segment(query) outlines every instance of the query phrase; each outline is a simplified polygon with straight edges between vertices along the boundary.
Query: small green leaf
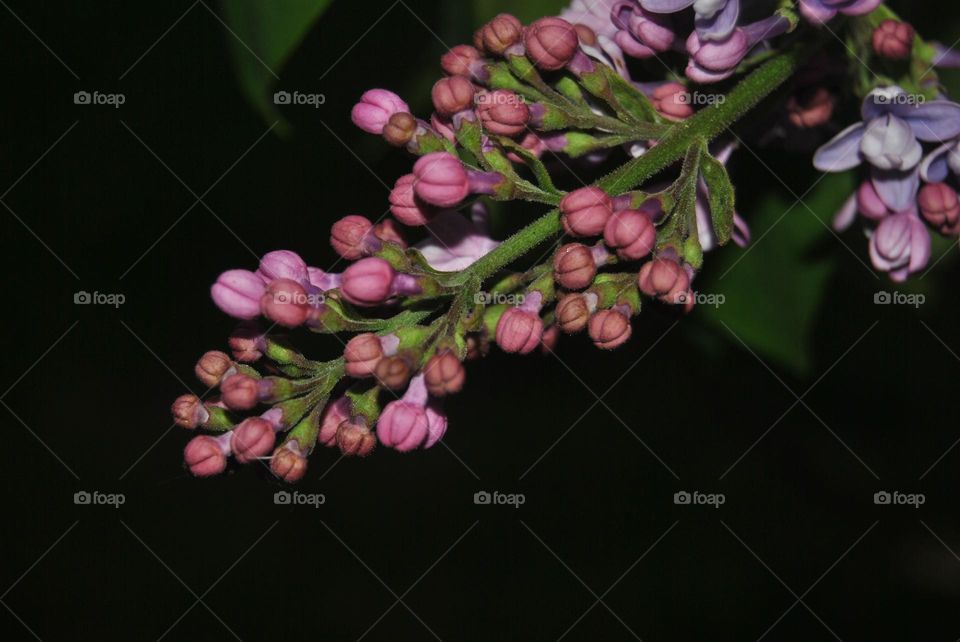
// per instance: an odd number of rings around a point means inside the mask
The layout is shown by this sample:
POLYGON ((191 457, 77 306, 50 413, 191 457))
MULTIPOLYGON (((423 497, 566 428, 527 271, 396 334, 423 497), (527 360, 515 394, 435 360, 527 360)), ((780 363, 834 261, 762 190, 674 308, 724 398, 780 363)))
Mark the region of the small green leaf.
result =
POLYGON ((701 157, 701 174, 709 192, 709 202, 714 229, 719 245, 724 245, 729 242, 732 234, 735 202, 734 193, 734 188, 724 165, 704 151, 701 157))
POLYGON ((333 0, 223 0, 222 5, 225 19, 232 33, 228 35, 236 73, 247 99, 268 122, 279 122, 278 133, 289 133, 289 124, 283 119, 273 101, 273 90, 281 70, 312 25, 329 6, 333 0))

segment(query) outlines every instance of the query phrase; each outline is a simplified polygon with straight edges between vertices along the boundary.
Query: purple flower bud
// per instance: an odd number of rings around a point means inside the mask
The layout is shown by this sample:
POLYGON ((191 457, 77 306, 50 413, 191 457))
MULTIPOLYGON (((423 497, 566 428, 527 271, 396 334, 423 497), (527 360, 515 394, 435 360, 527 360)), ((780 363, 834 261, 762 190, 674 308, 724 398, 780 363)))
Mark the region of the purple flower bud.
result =
POLYGON ((432 101, 437 113, 443 116, 450 117, 473 106, 476 88, 466 76, 452 76, 442 78, 435 83, 431 91, 432 101))
POLYGON ((184 450, 184 462, 191 474, 197 477, 207 477, 219 474, 225 470, 227 463, 227 457, 232 453, 230 444, 233 432, 227 432, 219 436, 215 437, 204 435, 193 438, 186 446, 184 450))
POLYGON ((886 19, 877 26, 872 35, 872 46, 877 55, 895 60, 902 60, 910 57, 915 37, 915 29, 908 23, 890 19, 886 19))
POLYGON ((593 281, 597 272, 597 265, 591 248, 579 243, 569 243, 560 247, 555 254, 553 262, 554 278, 561 287, 571 290, 579 290, 588 287, 593 281))
POLYGON ((694 111, 690 99, 690 95, 685 87, 679 83, 671 82, 659 86, 651 93, 651 101, 654 107, 661 115, 670 120, 676 121, 683 120, 693 115, 694 111))
POLYGON ((211 388, 217 386, 227 372, 234 368, 229 356, 220 351, 209 351, 200 358, 195 366, 194 372, 198 379, 205 385, 211 388))
POLYGON ((615 349, 627 341, 631 337, 632 329, 629 318, 622 310, 617 309, 599 310, 589 318, 588 332, 596 347, 606 350, 615 349))
POLYGON ((496 55, 502 55, 511 47, 522 40, 524 32, 523 26, 517 18, 510 14, 501 13, 483 26, 479 32, 483 44, 483 48, 486 52, 496 55))
POLYGON ((241 422, 232 432, 231 447, 237 462, 243 464, 249 463, 259 458, 264 457, 273 449, 275 442, 275 434, 274 429, 270 422, 260 417, 250 417, 241 422))
POLYGON ((356 378, 363 378, 372 376, 378 364, 384 356, 384 349, 380 337, 372 333, 363 333, 355 336, 349 340, 344 349, 345 371, 347 375, 356 378))
POLYGON ((228 342, 234 357, 238 361, 246 363, 250 363, 255 362, 260 359, 265 348, 265 340, 263 334, 256 324, 244 323, 237 327, 230 337, 228 342))
POLYGON ((477 49, 469 45, 457 45, 441 57, 441 66, 446 74, 453 76, 464 76, 480 81, 484 79, 480 76, 487 75, 483 71, 482 56, 477 49))
POLYGON ((383 129, 382 135, 389 145, 396 147, 403 147, 407 145, 417 133, 420 124, 416 118, 411 114, 406 112, 397 112, 390 117, 383 129))
POLYGON ((881 271, 889 272, 891 279, 897 282, 905 281, 909 275, 923 269, 929 262, 931 251, 931 237, 926 227, 913 211, 903 211, 889 216, 882 221, 871 237, 869 247, 871 260, 875 268, 881 271))
POLYGON ((955 235, 960 233, 960 204, 957 193, 953 188, 944 183, 932 183, 924 186, 919 192, 918 201, 922 216, 943 235, 955 235))
POLYGON ((429 422, 425 408, 429 398, 422 374, 411 380, 407 391, 400 400, 390 402, 384 409, 377 423, 377 436, 384 445, 405 453, 423 445, 429 436, 429 422))
POLYGON ((456 206, 466 198, 469 193, 469 181, 466 170, 460 160, 448 152, 435 152, 421 157, 414 165, 414 174, 416 178, 414 185, 416 195, 428 203, 440 207, 447 208, 456 206))
POLYGON ((393 356, 386 356, 378 361, 375 369, 374 376, 378 383, 385 388, 391 390, 401 390, 406 386, 413 372, 413 368, 411 363, 407 356, 403 355, 395 355, 393 356))
POLYGON ((377 439, 369 429, 364 418, 359 417, 347 419, 340 424, 336 436, 337 444, 344 456, 353 456, 366 457, 372 452, 376 445, 377 439))
POLYGON ((573 25, 563 19, 554 17, 546 17, 538 20, 527 27, 524 33, 524 43, 527 55, 534 63, 538 67, 545 70, 558 70, 562 68, 574 57, 579 45, 578 35, 573 25))
POLYGON ((695 30, 688 38, 686 45, 687 51, 696 65, 711 72, 724 73, 733 70, 742 61, 750 46, 746 32, 739 28, 733 31, 728 38, 722 41, 703 41, 695 30))
POLYGON ((342 397, 329 403, 324 410, 320 422, 320 428, 318 434, 318 443, 326 447, 332 447, 337 445, 337 433, 341 424, 349 419, 351 415, 351 405, 350 400, 346 397, 342 397))
POLYGON ((261 310, 264 316, 279 325, 289 328, 299 327, 305 323, 309 315, 310 307, 306 291, 299 282, 288 279, 280 279, 270 282, 261 300, 261 310))
POLYGON ((612 207, 612 201, 609 195, 600 188, 591 186, 578 189, 566 195, 560 202, 560 209, 563 214, 563 226, 566 233, 572 236, 587 237, 600 235, 613 212, 612 207))
POLYGON ((359 306, 375 306, 384 302, 391 295, 393 282, 395 275, 393 268, 385 260, 374 257, 362 259, 348 267, 343 274, 342 294, 349 302, 359 306))
POLYGON ((523 98, 511 91, 499 89, 492 92, 480 94, 477 98, 477 115, 486 130, 495 135, 512 137, 524 132, 531 117, 531 113, 523 98))
POLYGON ((657 298, 666 303, 675 304, 684 302, 690 286, 690 276, 679 262, 670 258, 662 257, 656 258, 642 266, 638 276, 638 286, 641 291, 648 296, 657 298))
POLYGON ((192 430, 196 428, 207 420, 210 415, 199 398, 191 394, 186 394, 177 398, 171 406, 171 412, 175 420, 175 424, 181 427, 192 430))
POLYGON ((294 252, 286 250, 280 250, 267 253, 261 260, 257 274, 267 283, 279 279, 287 279, 302 283, 308 282, 307 265, 299 255, 294 252))
POLYGON ((638 260, 650 254, 656 246, 656 228, 647 215, 638 210, 626 209, 613 214, 605 225, 604 232, 604 240, 609 247, 617 249, 617 255, 626 260, 638 260))
POLYGON ((572 293, 561 298, 556 307, 556 316, 560 329, 566 334, 575 334, 587 327, 591 315, 595 311, 598 297, 595 293, 572 293))
POLYGON ((856 197, 858 209, 862 215, 871 220, 878 221, 890 214, 891 211, 883 201, 874 187, 872 181, 867 180, 862 182, 857 191, 856 197))
POLYGON ((506 310, 501 317, 496 328, 496 341, 504 352, 511 353, 527 354, 534 350, 540 343, 544 327, 539 312, 542 305, 542 295, 535 291, 527 295, 523 304, 506 310))
POLYGON ((815 24, 823 24, 835 17, 838 12, 848 15, 863 15, 871 12, 881 4, 882 0, 800 0, 799 8, 802 15, 815 24))
POLYGON ((394 187, 389 196, 390 206, 391 211, 398 220, 405 225, 416 226, 425 225, 431 218, 437 214, 438 210, 426 203, 416 195, 415 188, 417 177, 413 174, 409 174, 400 177, 396 182, 394 187))
POLYGON ((424 379, 429 393, 435 397, 441 397, 459 392, 463 387, 465 380, 465 369, 459 359, 450 350, 445 350, 435 355, 429 360, 424 368, 424 379))
POLYGON ((249 410, 257 405, 259 398, 258 382, 248 375, 237 373, 227 377, 221 382, 220 387, 222 401, 229 409, 241 411, 249 410))
POLYGON ((369 254, 372 247, 370 239, 373 226, 367 218, 356 215, 350 215, 339 220, 332 226, 330 242, 334 250, 342 257, 348 260, 355 260, 369 254))
POLYGON ((218 277, 217 281, 211 288, 211 296, 215 304, 225 313, 235 318, 247 320, 260 316, 260 301, 265 290, 265 285, 262 279, 251 271, 238 269, 225 272, 218 277))
POLYGON ((429 401, 425 408, 428 424, 428 432, 427 437, 423 444, 423 449, 429 449, 442 439, 446 432, 448 425, 448 421, 447 416, 443 413, 438 401, 429 401))
POLYGON ((392 115, 399 112, 410 112, 409 106, 394 93, 384 89, 371 89, 363 94, 360 102, 353 107, 351 117, 355 125, 369 133, 380 135, 392 115))
POLYGON ((295 440, 290 440, 279 447, 273 454, 270 467, 273 474, 287 483, 295 483, 304 477, 308 465, 306 457, 295 440))

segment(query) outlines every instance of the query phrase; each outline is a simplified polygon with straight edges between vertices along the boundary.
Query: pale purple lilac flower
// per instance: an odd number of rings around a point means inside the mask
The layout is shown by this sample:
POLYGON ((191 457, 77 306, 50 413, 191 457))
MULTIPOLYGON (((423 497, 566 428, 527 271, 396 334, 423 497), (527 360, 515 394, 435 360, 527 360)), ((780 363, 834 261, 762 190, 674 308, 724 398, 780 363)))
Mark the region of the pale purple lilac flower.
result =
POLYGON ((822 24, 832 19, 839 13, 846 15, 863 15, 871 12, 881 4, 882 0, 800 0, 799 7, 801 14, 813 23, 822 24))
POLYGON ((451 272, 465 269, 498 246, 500 243, 490 238, 487 232, 487 213, 483 204, 476 204, 469 219, 454 211, 444 212, 436 216, 427 226, 430 236, 416 246, 431 267, 442 272, 451 272))
POLYGON ((693 8, 695 15, 695 27, 701 40, 722 40, 728 37, 736 26, 740 11, 740 0, 639 0, 639 4, 647 11, 660 14, 667 14, 679 12, 689 7, 693 8))

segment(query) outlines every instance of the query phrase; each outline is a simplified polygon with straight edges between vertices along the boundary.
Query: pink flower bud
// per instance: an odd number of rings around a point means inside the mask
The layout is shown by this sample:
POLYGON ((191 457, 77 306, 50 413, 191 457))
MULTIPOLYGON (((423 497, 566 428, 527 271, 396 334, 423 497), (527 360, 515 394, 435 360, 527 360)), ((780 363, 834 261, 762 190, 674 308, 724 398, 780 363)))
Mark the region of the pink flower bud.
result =
POLYGON ((201 382, 211 388, 217 386, 226 372, 231 369, 233 365, 228 355, 220 351, 209 351, 200 358, 195 366, 195 374, 201 382))
POLYGON ((351 117, 355 125, 369 133, 380 135, 391 116, 399 112, 410 112, 409 106, 398 96, 392 92, 382 89, 372 89, 363 94, 360 102, 353 107, 351 117))
POLYGON ((231 447, 237 462, 243 464, 249 463, 259 458, 264 457, 273 449, 275 441, 275 434, 273 426, 267 420, 260 417, 250 417, 241 422, 232 432, 231 447))
POLYGON ((363 378, 372 376, 384 354, 380 338, 374 333, 364 333, 355 336, 349 340, 344 349, 345 371, 347 375, 356 378, 363 378))
POLYGON ((262 357, 262 352, 265 348, 265 341, 261 331, 257 328, 255 324, 248 324, 244 323, 237 327, 230 337, 228 342, 234 357, 238 361, 246 363, 250 363, 255 362, 262 357))
POLYGON ((346 397, 341 397, 327 405, 322 414, 320 424, 318 435, 318 443, 327 447, 334 447, 337 443, 337 432, 341 424, 350 418, 351 410, 351 405, 350 400, 346 397))
POLYGON ((816 87, 812 92, 808 91, 798 95, 792 95, 788 100, 787 104, 788 118, 794 126, 801 129, 818 127, 828 122, 832 116, 834 108, 834 98, 832 93, 824 87, 816 87))
POLYGON ((276 476, 287 483, 295 483, 302 479, 307 469, 307 460, 295 440, 291 440, 279 447, 274 453, 271 459, 271 471, 276 476))
POLYGON ((523 26, 517 18, 510 14, 500 13, 480 29, 480 36, 482 40, 484 50, 495 55, 502 55, 512 46, 520 42, 524 34, 523 26))
POLYGON ((859 210, 864 217, 874 221, 879 221, 891 213, 891 211, 882 200, 869 179, 861 183, 857 191, 857 205, 859 210))
POLYGON ((375 306, 384 302, 390 296, 395 275, 393 268, 385 260, 374 257, 362 259, 348 267, 343 273, 342 294, 349 302, 359 306, 375 306))
POLYGON ((726 39, 719 41, 702 41, 696 30, 692 31, 686 43, 686 48, 694 63, 709 72, 722 73, 734 69, 742 60, 748 51, 750 44, 747 34, 743 29, 737 28, 726 39))
POLYGON ((266 283, 280 279, 288 279, 300 283, 308 282, 307 265, 299 255, 291 251, 285 250, 269 252, 261 259, 257 273, 266 283))
POLYGON ((265 286, 263 280, 251 271, 238 269, 225 272, 218 277, 217 281, 211 288, 211 296, 215 304, 225 313, 235 318, 242 319, 251 319, 260 315, 260 301, 265 290, 265 286))
POLYGON ((544 328, 543 323, 539 315, 542 299, 540 293, 535 291, 528 295, 523 304, 506 310, 501 317, 496 328, 496 341, 503 351, 510 353, 528 354, 536 348, 540 343, 544 328))
POLYGON ((600 188, 591 186, 578 189, 566 195, 560 202, 560 208, 563 215, 563 226, 567 234, 572 236, 587 237, 600 235, 613 212, 612 207, 612 200, 609 195, 600 188))
POLYGON ((473 107, 476 88, 466 76, 452 76, 442 78, 435 83, 431 91, 431 95, 434 107, 440 115, 448 117, 473 107))
POLYGON ((524 42, 528 57, 540 68, 546 70, 557 70, 563 68, 574 56, 578 49, 579 43, 576 29, 568 22, 562 19, 554 17, 548 17, 537 20, 526 28, 524 35, 524 42))
POLYGON ((510 91, 500 89, 482 94, 477 98, 477 115, 486 130, 495 135, 513 137, 525 131, 531 116, 530 110, 522 97, 510 91))
POLYGON ((437 214, 437 210, 432 206, 424 202, 416 193, 414 188, 418 178, 412 173, 399 178, 389 196, 390 208, 395 217, 403 224, 413 226, 422 226, 429 222, 431 218, 437 214))
POLYGON ((641 291, 649 296, 658 298, 665 303, 682 303, 686 298, 690 284, 690 278, 686 270, 675 260, 668 258, 656 258, 642 266, 638 276, 638 286, 641 291))
POLYGON ((384 127, 382 134, 387 143, 395 147, 404 147, 411 141, 416 134, 419 124, 416 118, 411 114, 404 112, 397 112, 391 116, 384 127))
POLYGON ((402 452, 406 452, 422 446, 428 438, 430 423, 425 409, 428 397, 423 375, 419 375, 410 382, 408 390, 400 400, 390 402, 384 409, 377 423, 377 437, 382 444, 402 452))
POLYGON ((485 69, 481 54, 477 49, 469 45, 457 45, 441 57, 441 66, 447 74, 452 76, 461 75, 485 83, 489 74, 485 69))
POLYGON ((367 426, 365 421, 361 418, 352 418, 341 423, 336 434, 336 442, 344 456, 353 456, 366 457, 372 452, 376 445, 377 439, 367 426))
POLYGON ((261 300, 261 310, 264 316, 281 326, 292 328, 300 326, 307 320, 309 313, 308 296, 302 285, 298 282, 287 279, 278 279, 270 283, 261 300))
POLYGON ((378 362, 374 374, 375 379, 385 388, 392 390, 401 390, 406 386, 413 372, 411 363, 404 355, 396 355, 394 356, 385 357, 378 362))
POLYGON ((593 281, 597 272, 597 268, 593 253, 589 247, 579 243, 569 243, 560 247, 555 254, 553 263, 554 269, 554 278, 563 288, 571 290, 578 290, 588 287, 593 281))
POLYGON ((227 377, 220 383, 221 400, 229 409, 241 411, 251 409, 257 405, 259 398, 259 393, 257 381, 247 375, 238 373, 227 377))
POLYGON ((560 330, 568 334, 575 334, 586 328, 591 315, 595 308, 596 294, 590 294, 572 293, 561 298, 556 307, 556 317, 560 330))
POLYGON ((466 198, 469 193, 469 181, 467 173, 460 160, 447 152, 433 152, 422 157, 414 164, 414 174, 416 178, 414 186, 416 194, 426 202, 439 207, 448 208, 456 206, 466 198))
POLYGON ((451 352, 445 350, 432 357, 427 363, 424 369, 425 383, 430 394, 435 397, 441 397, 459 392, 463 387, 465 380, 465 370, 459 359, 451 352))
POLYGON ((367 218, 356 215, 350 215, 339 220, 332 226, 330 242, 334 250, 342 257, 348 260, 355 260, 369 254, 371 248, 369 241, 373 226, 367 218))
POLYGON ((910 24, 892 19, 885 19, 877 26, 872 35, 872 43, 875 53, 880 56, 895 60, 906 59, 910 57, 915 37, 915 30, 910 24))
POLYGON ((960 233, 960 204, 957 193, 953 188, 944 183, 932 183, 926 185, 920 190, 918 200, 921 212, 928 223, 945 235, 955 235, 960 233))
POLYGON ((912 274, 924 269, 929 261, 931 253, 931 239, 928 229, 912 210, 908 210, 890 215, 882 220, 870 238, 869 251, 872 263, 876 269, 889 273, 892 280, 896 282, 903 282, 912 274))
POLYGON ((617 255, 626 260, 638 260, 650 254, 656 246, 656 228, 647 215, 638 210, 626 209, 613 214, 608 221, 604 229, 604 241, 610 248, 617 248, 617 255))
POLYGON ((191 474, 197 477, 207 477, 219 474, 225 470, 227 463, 227 458, 230 454, 230 444, 232 433, 228 432, 216 437, 203 435, 193 438, 186 446, 184 450, 184 462, 191 474))
POLYGON ((652 92, 651 101, 656 110, 667 119, 676 121, 683 120, 693 115, 694 111, 691 104, 690 95, 685 87, 679 83, 672 82, 661 85, 652 92))
POLYGON ((171 407, 171 412, 174 418, 176 425, 191 430, 196 428, 207 420, 209 414, 199 398, 191 394, 187 394, 179 397, 175 400, 171 407))
POLYGON ((624 343, 630 338, 632 330, 629 318, 621 311, 613 309, 597 311, 589 320, 588 332, 596 347, 606 350, 615 349, 624 343))

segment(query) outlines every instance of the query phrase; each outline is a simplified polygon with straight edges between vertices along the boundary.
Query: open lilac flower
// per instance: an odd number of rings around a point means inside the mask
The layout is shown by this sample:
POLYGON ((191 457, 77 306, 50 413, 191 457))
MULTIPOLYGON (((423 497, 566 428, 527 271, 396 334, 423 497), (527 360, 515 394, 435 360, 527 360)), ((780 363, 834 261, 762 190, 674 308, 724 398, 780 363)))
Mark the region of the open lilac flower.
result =
POLYGON ((677 12, 692 6, 695 13, 695 26, 700 40, 722 40, 728 37, 736 26, 740 11, 740 0, 639 0, 639 4, 647 11, 663 14, 677 12))
POLYGON ((588 27, 596 37, 596 43, 585 42, 582 37, 580 43, 582 49, 592 57, 602 60, 606 57, 613 63, 613 67, 625 78, 628 74, 623 49, 614 41, 619 30, 611 19, 611 11, 614 6, 620 4, 620 0, 573 0, 570 6, 561 13, 559 17, 574 25, 582 25, 588 27))
POLYGON ((897 86, 874 89, 863 101, 862 116, 864 120, 845 129, 818 150, 814 157, 814 167, 825 172, 842 172, 866 162, 872 166, 872 181, 879 196, 892 210, 903 211, 915 200, 919 182, 918 166, 922 157, 920 142, 940 142, 960 136, 960 105, 944 100, 925 102, 915 100, 897 86))
POLYGON ((960 138, 948 142, 932 151, 922 162, 920 166, 920 175, 925 182, 943 182, 951 172, 954 176, 960 177, 960 138))
POLYGON ((881 4, 882 0, 800 0, 800 12, 811 22, 822 24, 834 18, 838 12, 847 15, 863 15, 871 12, 881 4))
POLYGON ((439 271, 448 272, 463 270, 497 247, 499 243, 490 238, 486 233, 487 215, 485 208, 481 205, 476 205, 470 220, 459 213, 451 211, 442 213, 433 219, 428 225, 430 236, 416 246, 431 267, 439 271))

